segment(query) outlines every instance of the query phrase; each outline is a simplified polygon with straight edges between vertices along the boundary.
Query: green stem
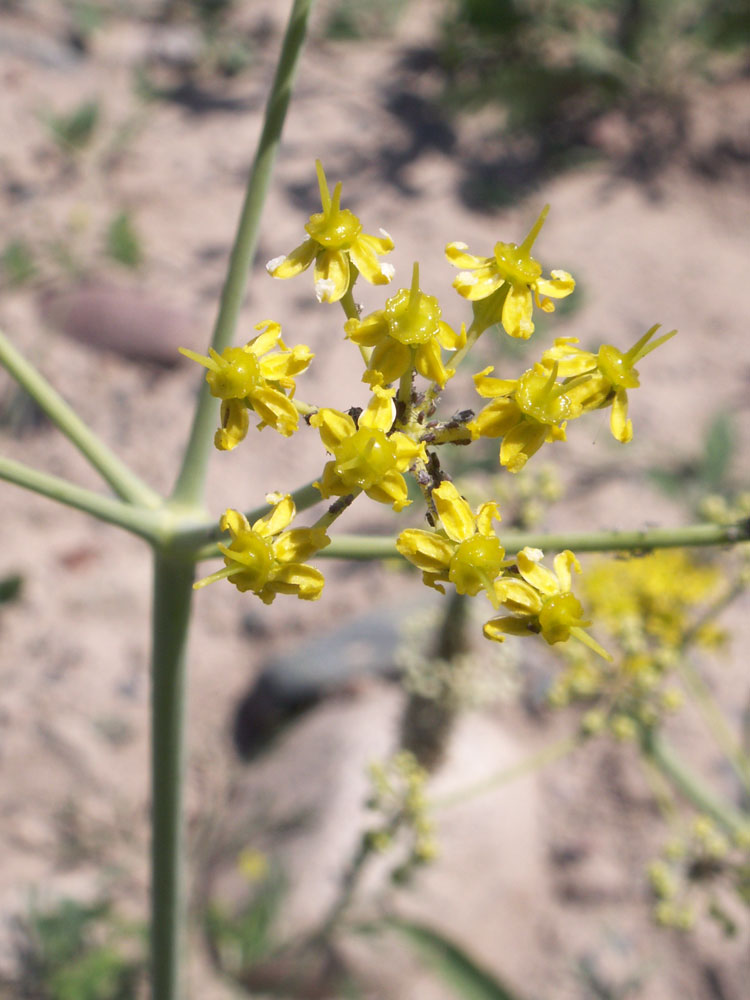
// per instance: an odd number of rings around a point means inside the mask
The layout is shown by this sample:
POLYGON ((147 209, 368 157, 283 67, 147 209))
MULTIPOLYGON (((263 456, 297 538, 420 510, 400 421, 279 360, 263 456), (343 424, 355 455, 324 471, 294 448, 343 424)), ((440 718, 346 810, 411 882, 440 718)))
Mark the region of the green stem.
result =
MULTIPOLYGON (((501 534, 501 540, 508 554, 514 554, 526 546, 551 551, 558 551, 569 548, 577 552, 630 551, 640 553, 662 548, 730 545, 750 539, 750 521, 744 521, 733 525, 723 526, 700 524, 676 528, 663 528, 633 531, 588 532, 552 534, 512 531, 501 534)), ((395 557, 395 538, 391 536, 370 536, 338 535, 320 555, 333 558, 367 559, 390 558, 395 557)))
POLYGON ((685 655, 678 662, 677 671, 699 710, 709 731, 734 770, 746 793, 750 793, 750 760, 743 751, 740 741, 735 736, 724 715, 716 703, 709 688, 698 671, 685 655))
POLYGON ((653 730, 645 730, 641 737, 641 745, 645 757, 661 771, 682 794, 686 798, 699 810, 709 815, 724 829, 731 834, 747 828, 749 819, 740 811, 716 796, 680 758, 663 737, 653 730))
POLYGON ((152 783, 151 996, 160 1000, 179 1000, 181 993, 181 968, 184 964, 186 923, 183 880, 182 808, 184 769, 185 662, 194 570, 192 562, 163 552, 155 551, 152 635, 151 767, 152 783))
MULTIPOLYGON (((251 171, 212 338, 212 346, 219 353, 232 343, 244 295, 247 277, 255 252, 261 215, 265 200, 306 32, 307 20, 314 0, 294 0, 273 82, 266 106, 264 123, 251 171)), ((194 505, 201 500, 216 421, 215 402, 205 381, 201 388, 190 436, 172 498, 194 505)))
POLYGON ((74 445, 121 498, 147 508, 155 508, 161 505, 163 499, 148 486, 114 454, 104 442, 90 429, 41 374, 11 343, 4 335, 0 332, 0 362, 42 409, 50 419, 74 445))
POLYGON ((66 505, 92 515, 102 521, 119 526, 151 542, 159 539, 163 520, 161 512, 148 508, 132 505, 111 497, 103 496, 58 477, 32 469, 19 462, 0 457, 0 478, 66 505))

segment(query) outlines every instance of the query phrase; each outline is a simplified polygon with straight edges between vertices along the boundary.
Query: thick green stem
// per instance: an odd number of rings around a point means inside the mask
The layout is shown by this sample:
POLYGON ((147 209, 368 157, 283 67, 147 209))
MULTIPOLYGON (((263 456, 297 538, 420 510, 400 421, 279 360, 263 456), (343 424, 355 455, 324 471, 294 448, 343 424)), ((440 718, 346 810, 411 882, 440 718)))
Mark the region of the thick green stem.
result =
POLYGON ((28 360, 22 356, 5 336, 0 332, 0 362, 43 410, 52 421, 68 438, 112 488, 120 498, 147 508, 155 508, 161 505, 162 498, 151 489, 115 455, 103 441, 90 429, 28 360))
POLYGON ((192 562, 168 553, 155 551, 152 635, 152 700, 151 704, 152 770, 151 995, 155 1000, 180 1000, 182 970, 184 964, 186 923, 184 901, 183 866, 184 862, 182 816, 184 763, 185 665, 194 569, 192 562))
MULTIPOLYGON (((307 22, 313 0, 295 0, 290 15, 273 83, 266 106, 264 123, 251 171, 212 338, 212 347, 219 352, 232 343, 244 295, 247 277, 255 252, 261 215, 270 183, 272 171, 305 37, 307 22)), ((208 385, 203 382, 188 444, 172 498, 188 503, 197 504, 203 496, 206 470, 211 449, 216 419, 216 402, 210 393, 208 385)))

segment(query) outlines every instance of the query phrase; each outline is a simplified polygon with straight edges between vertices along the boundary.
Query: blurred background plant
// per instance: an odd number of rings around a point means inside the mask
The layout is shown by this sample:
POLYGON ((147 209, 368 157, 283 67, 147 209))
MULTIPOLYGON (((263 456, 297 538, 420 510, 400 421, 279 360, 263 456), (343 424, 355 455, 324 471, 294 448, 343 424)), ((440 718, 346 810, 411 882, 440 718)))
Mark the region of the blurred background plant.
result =
POLYGON ((63 899, 49 906, 32 903, 27 916, 15 921, 14 936, 18 975, 11 981, 0 982, 18 1000, 134 1000, 143 982, 145 960, 143 955, 144 929, 117 917, 108 899, 85 904, 72 899, 63 899))

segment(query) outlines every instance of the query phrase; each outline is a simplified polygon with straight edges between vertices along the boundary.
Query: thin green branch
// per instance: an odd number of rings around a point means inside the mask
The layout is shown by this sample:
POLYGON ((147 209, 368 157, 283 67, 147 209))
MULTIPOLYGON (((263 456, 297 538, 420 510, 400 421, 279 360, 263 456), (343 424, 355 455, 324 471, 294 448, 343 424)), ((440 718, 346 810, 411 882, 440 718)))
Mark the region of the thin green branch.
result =
MULTIPOLYGON (((255 252, 261 215, 270 183, 273 166, 305 37, 307 22, 313 0, 295 0, 290 15, 275 75, 266 106, 264 123, 251 171, 212 338, 212 347, 219 353, 233 341, 245 290, 247 277, 255 252)), ((210 394, 208 385, 204 382, 201 389, 188 443, 183 458, 182 466, 173 493, 173 498, 191 504, 198 503, 202 497, 216 418, 216 401, 210 394)))
POLYGON ((32 469, 19 462, 0 457, 0 478, 93 516, 102 521, 116 525, 137 535, 152 543, 159 539, 163 521, 161 513, 152 509, 129 504, 117 499, 101 495, 52 475, 32 469))
POLYGON ((0 362, 20 385, 26 390, 52 421, 67 437, 112 488, 120 498, 147 508, 157 508, 163 503, 162 498, 146 484, 110 450, 108 446, 89 428, 40 373, 12 344, 0 331, 0 362))
POLYGON ((549 764, 561 759, 579 748, 586 738, 580 734, 565 738, 545 747, 514 765, 497 772, 492 775, 456 792, 438 797, 429 801, 429 809, 439 809, 456 805, 496 789, 517 779, 537 771, 549 764))
MULTIPOLYGON (((508 554, 514 554, 526 546, 551 551, 558 551, 568 548, 578 552, 630 552, 639 554, 662 548, 730 545, 750 539, 750 521, 744 521, 734 525, 724 526, 700 524, 676 528, 662 528, 631 531, 587 532, 553 534, 513 531, 501 533, 501 540, 508 554)), ((357 535, 340 535, 332 539, 331 545, 320 553, 322 557, 356 559, 380 559, 397 557, 394 536, 357 535)))
POLYGON ((748 828, 750 817, 718 797, 701 780, 679 757, 675 751, 661 735, 652 730, 646 730, 641 737, 641 746, 646 759, 660 770, 682 794, 689 801, 699 810, 714 819, 723 829, 732 834, 748 828))

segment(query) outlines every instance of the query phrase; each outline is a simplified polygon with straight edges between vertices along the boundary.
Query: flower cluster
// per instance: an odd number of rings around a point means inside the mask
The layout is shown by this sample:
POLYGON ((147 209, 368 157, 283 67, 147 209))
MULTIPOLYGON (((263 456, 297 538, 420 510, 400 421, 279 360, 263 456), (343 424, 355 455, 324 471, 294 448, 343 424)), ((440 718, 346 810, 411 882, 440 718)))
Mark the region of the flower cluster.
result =
POLYGON ((693 929, 701 913, 715 922, 727 937, 735 935, 742 908, 750 906, 750 827, 738 827, 731 832, 721 829, 710 816, 703 814, 695 816, 686 832, 671 837, 657 858, 649 864, 647 873, 654 900, 654 917, 659 924, 685 931, 693 929))
POLYGON ((272 513, 250 524, 240 512, 227 510, 220 525, 230 533, 230 544, 218 546, 226 565, 199 585, 223 578, 269 602, 280 592, 308 600, 319 597, 324 577, 304 560, 328 545, 328 530, 345 508, 361 494, 400 513, 422 495, 427 523, 405 526, 396 539, 396 551, 421 571, 424 584, 442 592, 451 584, 459 595, 484 596, 494 612, 484 625, 485 638, 500 643, 508 636, 537 635, 554 646, 572 638, 605 659, 609 656, 587 632, 591 622, 572 589, 572 571, 581 571, 575 555, 567 550, 553 557, 553 570, 543 564, 541 550, 527 547, 509 558, 496 527, 501 515, 496 500, 483 501, 474 511, 444 470, 437 453, 444 445, 468 445, 481 438, 498 438, 500 467, 516 474, 546 443, 565 440, 567 423, 591 411, 612 406, 612 432, 621 443, 631 438, 627 392, 639 384, 636 363, 673 334, 654 339, 655 326, 626 353, 608 344, 593 352, 578 348, 576 338, 561 338, 521 375, 497 375, 491 364, 474 376, 474 386, 484 406, 460 410, 444 421, 435 416, 442 392, 482 333, 497 323, 513 338, 528 339, 534 331, 534 308, 551 314, 555 300, 571 295, 576 285, 568 271, 552 270, 547 277, 532 252, 549 210, 546 206, 521 244, 497 242, 491 256, 474 256, 463 243, 448 243, 446 257, 460 271, 452 286, 473 305, 471 323, 457 331, 444 321, 438 298, 421 290, 419 264, 414 262, 410 285, 389 296, 382 307, 363 317, 351 294, 359 275, 375 286, 389 283, 395 270, 380 259, 395 247, 389 235, 367 235, 358 216, 341 205, 342 183, 331 190, 320 161, 316 165, 322 210, 308 218, 304 242, 266 266, 273 278, 287 280, 313 266, 316 297, 323 303, 340 302, 345 314, 342 335, 359 349, 364 367, 360 375, 370 394, 365 405, 344 411, 303 401, 296 397, 296 377, 307 369, 314 355, 306 345, 286 348, 278 323, 266 321, 256 328, 263 332, 245 345, 203 355, 182 351, 207 369, 206 378, 211 394, 221 400, 221 424, 215 439, 219 450, 231 450, 246 436, 251 412, 283 436, 293 435, 303 423, 317 431, 328 457, 314 486, 321 499, 334 501, 309 528, 289 528, 296 511, 290 497, 274 495, 272 513))
POLYGON ((610 636, 610 645, 618 648, 618 656, 609 664, 587 655, 585 650, 569 648, 564 651, 565 665, 550 690, 550 700, 557 707, 580 701, 590 707, 583 724, 589 732, 607 729, 619 738, 635 738, 643 727, 652 727, 683 704, 683 692, 676 682, 676 672, 694 646, 714 650, 726 637, 706 612, 709 600, 719 598, 723 591, 721 573, 714 566, 699 562, 683 550, 663 550, 647 556, 625 560, 600 560, 584 575, 582 589, 594 617, 610 636))

